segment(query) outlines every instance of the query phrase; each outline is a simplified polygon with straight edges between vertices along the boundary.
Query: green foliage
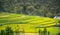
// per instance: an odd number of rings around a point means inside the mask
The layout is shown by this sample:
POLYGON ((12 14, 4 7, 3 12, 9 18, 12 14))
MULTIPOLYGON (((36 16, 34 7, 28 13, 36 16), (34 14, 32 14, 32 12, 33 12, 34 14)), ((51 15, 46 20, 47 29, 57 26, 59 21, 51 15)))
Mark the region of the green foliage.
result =
POLYGON ((2 9, 4 12, 15 13, 21 14, 22 12, 22 14, 33 15, 43 16, 48 17, 54 17, 56 15, 60 15, 60 11, 58 3, 59 3, 59 0, 0 0, 0 10, 1 8, 0 12, 2 9))
POLYGON ((10 27, 7 27, 5 32, 7 33, 4 35, 13 35, 13 32, 10 27))
POLYGON ((1 30, 0 33, 0 35, 5 35, 5 31, 3 30, 1 30))
POLYGON ((13 32, 10 27, 8 27, 4 30, 0 30, 0 35, 13 35, 13 32))

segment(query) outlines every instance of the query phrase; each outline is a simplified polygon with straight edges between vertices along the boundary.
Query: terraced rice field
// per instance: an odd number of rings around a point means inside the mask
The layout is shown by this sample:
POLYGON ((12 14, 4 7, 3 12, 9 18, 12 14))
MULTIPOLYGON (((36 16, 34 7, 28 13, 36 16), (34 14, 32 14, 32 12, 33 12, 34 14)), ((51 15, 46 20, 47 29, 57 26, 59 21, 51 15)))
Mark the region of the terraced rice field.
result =
MULTIPOLYGON (((38 28, 35 27, 45 27, 54 25, 59 22, 55 19, 46 17, 38 16, 30 16, 32 15, 28 16, 30 15, 17 14, 0 14, 0 30, 4 30, 7 26, 11 26, 9 27, 13 28, 11 29, 15 31, 16 29, 23 30, 23 28, 25 32, 38 32, 38 28)), ((59 32, 58 28, 54 27, 56 28, 51 27, 46 29, 52 33, 55 33, 59 32), (54 32, 52 32, 52 31, 53 31, 54 32)), ((43 28, 40 29, 43 30, 43 28)))

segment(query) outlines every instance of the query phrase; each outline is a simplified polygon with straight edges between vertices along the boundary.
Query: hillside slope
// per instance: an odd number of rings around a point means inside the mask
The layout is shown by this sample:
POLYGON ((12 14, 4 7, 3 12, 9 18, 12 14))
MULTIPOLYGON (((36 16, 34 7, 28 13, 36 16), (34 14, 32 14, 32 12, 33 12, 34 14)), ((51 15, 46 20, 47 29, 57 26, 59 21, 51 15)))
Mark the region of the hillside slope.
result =
MULTIPOLYGON (((14 31, 19 28, 21 30, 25 29, 23 30, 26 32, 38 32, 38 29, 35 27, 45 27, 55 25, 57 22, 57 20, 52 18, 45 17, 39 16, 30 16, 32 15, 28 16, 30 15, 17 14, 3 14, 1 15, 0 13, 0 30, 2 30, 6 28, 8 26, 10 26, 14 31)), ((50 30, 54 30, 52 27, 50 30)), ((54 29, 57 30, 53 32, 57 33, 55 32, 58 30, 54 29)))
POLYGON ((0 15, 0 24, 6 24, 4 23, 9 24, 13 24, 11 23, 16 24, 44 24, 42 25, 46 24, 48 25, 55 24, 57 21, 55 19, 46 17, 35 16, 31 16, 30 14, 30 16, 21 14, 3 14, 5 15, 0 15))

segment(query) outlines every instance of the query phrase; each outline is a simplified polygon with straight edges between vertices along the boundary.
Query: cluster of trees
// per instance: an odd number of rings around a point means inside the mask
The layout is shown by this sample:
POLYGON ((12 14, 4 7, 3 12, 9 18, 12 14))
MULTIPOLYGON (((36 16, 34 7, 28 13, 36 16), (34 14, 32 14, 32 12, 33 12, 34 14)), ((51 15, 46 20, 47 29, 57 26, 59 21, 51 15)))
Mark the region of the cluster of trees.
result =
POLYGON ((0 0, 0 11, 3 12, 16 13, 21 14, 34 15, 42 16, 49 17, 54 17, 56 15, 60 15, 60 10, 59 6, 60 6, 59 4, 60 0, 0 0))
POLYGON ((24 35, 25 32, 23 28, 23 30, 20 30, 20 28, 16 28, 14 32, 11 27, 7 26, 4 30, 0 30, 0 35, 24 35))
POLYGON ((9 27, 8 27, 4 30, 0 30, 0 35, 13 35, 13 30, 9 27))

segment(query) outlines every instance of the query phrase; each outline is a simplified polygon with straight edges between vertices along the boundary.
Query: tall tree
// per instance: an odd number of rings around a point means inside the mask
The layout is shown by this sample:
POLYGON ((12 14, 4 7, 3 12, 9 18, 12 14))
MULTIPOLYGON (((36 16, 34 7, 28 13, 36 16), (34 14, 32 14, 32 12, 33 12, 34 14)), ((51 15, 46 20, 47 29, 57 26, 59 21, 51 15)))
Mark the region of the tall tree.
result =
POLYGON ((6 30, 6 34, 4 35, 13 35, 13 31, 12 31, 11 27, 7 27, 6 30))

